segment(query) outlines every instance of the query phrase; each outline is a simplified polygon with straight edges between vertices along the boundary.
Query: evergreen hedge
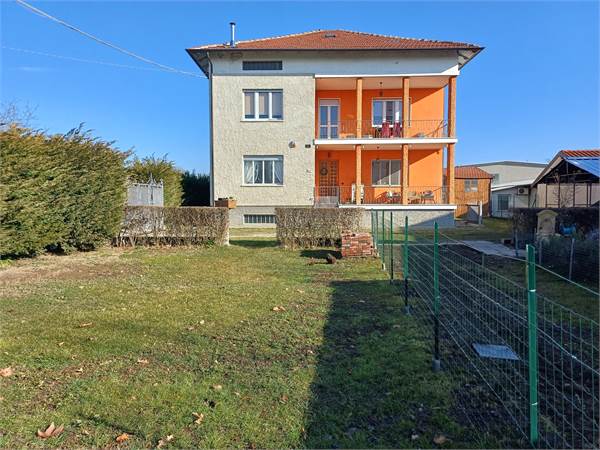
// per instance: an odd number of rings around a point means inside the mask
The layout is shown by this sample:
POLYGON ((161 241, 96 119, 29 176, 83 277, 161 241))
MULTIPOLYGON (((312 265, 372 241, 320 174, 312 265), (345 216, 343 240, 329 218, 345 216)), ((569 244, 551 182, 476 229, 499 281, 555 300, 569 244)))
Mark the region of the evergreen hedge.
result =
POLYGON ((168 160, 166 155, 161 158, 152 156, 141 158, 135 158, 131 163, 129 170, 130 179, 136 182, 147 183, 151 176, 157 181, 163 181, 164 191, 164 206, 169 206, 176 207, 181 205, 183 196, 182 179, 182 174, 181 170, 177 169, 174 162, 168 160))
POLYGON ((321 246, 332 246, 340 244, 342 232, 355 232, 360 230, 361 220, 364 210, 357 208, 320 208, 298 207, 279 207, 275 209, 277 227, 276 228, 277 238, 281 246, 288 248, 311 248, 321 246))
POLYGON ((113 148, 111 143, 92 137, 80 127, 66 134, 48 135, 42 132, 13 126, 0 132, 0 251, 0 255, 32 255, 47 249, 66 251, 73 249, 90 250, 116 235, 120 227, 126 195, 127 173, 124 160, 130 155, 113 148))

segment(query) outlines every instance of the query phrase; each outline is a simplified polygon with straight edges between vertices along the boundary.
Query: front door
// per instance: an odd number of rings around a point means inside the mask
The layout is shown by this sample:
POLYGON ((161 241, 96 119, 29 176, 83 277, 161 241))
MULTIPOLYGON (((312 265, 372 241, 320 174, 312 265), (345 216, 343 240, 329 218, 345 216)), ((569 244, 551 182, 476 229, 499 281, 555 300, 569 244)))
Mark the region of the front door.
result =
POLYGON ((339 100, 329 100, 323 99, 319 101, 319 138, 324 139, 335 139, 339 137, 339 100))
POLYGON ((338 171, 338 160, 327 160, 319 160, 318 193, 319 204, 337 204, 339 198, 338 171))

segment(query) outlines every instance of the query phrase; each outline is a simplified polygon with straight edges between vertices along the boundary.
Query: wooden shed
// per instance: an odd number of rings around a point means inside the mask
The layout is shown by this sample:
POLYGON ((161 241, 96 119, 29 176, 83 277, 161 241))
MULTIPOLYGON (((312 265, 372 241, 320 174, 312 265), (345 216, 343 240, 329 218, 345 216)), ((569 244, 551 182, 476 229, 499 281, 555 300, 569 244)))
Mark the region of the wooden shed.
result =
POLYGON ((491 183, 493 176, 487 172, 475 166, 457 166, 455 169, 455 202, 457 206, 456 213, 456 218, 468 218, 470 211, 476 211, 480 202, 482 206, 482 214, 486 217, 490 215, 491 183))

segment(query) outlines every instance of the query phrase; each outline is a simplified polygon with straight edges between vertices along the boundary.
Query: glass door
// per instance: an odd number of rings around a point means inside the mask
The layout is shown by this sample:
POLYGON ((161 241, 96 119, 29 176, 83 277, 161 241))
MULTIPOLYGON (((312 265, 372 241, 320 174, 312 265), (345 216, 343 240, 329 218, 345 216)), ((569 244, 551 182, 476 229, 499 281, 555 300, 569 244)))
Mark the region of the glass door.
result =
POLYGON ((339 137, 339 100, 319 100, 319 138, 324 139, 335 139, 339 137))

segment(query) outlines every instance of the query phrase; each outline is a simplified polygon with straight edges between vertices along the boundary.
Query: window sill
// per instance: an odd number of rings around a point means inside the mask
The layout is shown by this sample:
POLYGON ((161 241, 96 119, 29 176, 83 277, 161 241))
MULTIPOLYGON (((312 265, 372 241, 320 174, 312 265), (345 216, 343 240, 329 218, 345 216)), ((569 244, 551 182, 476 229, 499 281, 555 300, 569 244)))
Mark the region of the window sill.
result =
POLYGON ((254 184, 243 184, 240 186, 245 187, 283 187, 286 185, 282 184, 263 184, 258 183, 254 184))
POLYGON ((240 122, 282 122, 285 120, 281 119, 248 119, 244 118, 240 120, 242 121, 240 122))

